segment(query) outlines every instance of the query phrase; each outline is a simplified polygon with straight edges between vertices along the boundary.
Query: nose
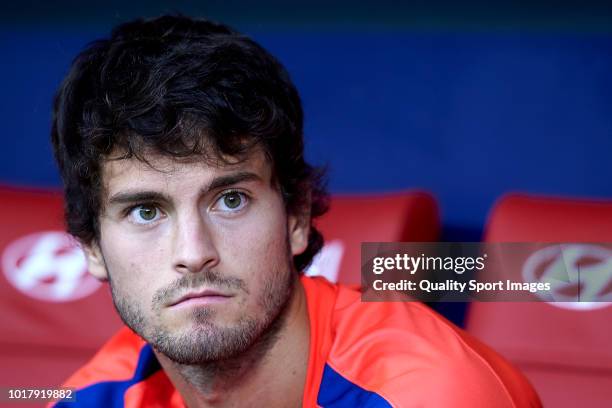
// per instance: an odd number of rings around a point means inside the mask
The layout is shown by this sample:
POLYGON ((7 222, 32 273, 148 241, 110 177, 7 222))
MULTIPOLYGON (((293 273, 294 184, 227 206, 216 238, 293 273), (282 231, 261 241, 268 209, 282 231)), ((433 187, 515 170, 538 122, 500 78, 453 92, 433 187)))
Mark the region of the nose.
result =
POLYGON ((206 225, 205 221, 200 214, 193 213, 179 218, 175 225, 174 238, 174 249, 173 253, 175 270, 181 273, 197 273, 207 268, 211 268, 219 263, 219 254, 214 243, 213 229, 206 225))

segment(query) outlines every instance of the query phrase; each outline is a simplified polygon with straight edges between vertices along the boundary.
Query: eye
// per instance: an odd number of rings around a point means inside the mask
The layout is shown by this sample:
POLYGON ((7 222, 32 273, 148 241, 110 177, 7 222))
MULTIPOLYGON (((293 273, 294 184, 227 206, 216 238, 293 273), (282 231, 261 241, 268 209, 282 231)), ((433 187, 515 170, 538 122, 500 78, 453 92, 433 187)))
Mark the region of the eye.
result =
POLYGON ((134 207, 130 210, 128 215, 131 221, 137 224, 149 224, 154 222, 160 219, 162 215, 161 211, 157 207, 153 205, 139 205, 134 207))
POLYGON ((246 205, 248 201, 247 195, 243 193, 235 191, 231 191, 221 195, 215 204, 214 209, 219 211, 232 213, 233 212, 237 212, 243 209, 246 205))

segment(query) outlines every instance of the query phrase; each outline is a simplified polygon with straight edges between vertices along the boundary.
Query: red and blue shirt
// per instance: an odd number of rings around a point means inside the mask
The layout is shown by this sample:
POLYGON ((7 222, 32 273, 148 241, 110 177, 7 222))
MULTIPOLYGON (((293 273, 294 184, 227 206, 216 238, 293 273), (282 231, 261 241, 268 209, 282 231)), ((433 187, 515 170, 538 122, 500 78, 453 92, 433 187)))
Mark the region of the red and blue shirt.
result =
MULTIPOLYGON (((332 284, 322 278, 301 277, 305 290, 311 327, 308 368, 303 397, 304 407, 507 407, 541 407, 539 399, 525 378, 497 354, 422 304, 414 302, 361 302, 359 292, 344 286, 332 284)), ((183 400, 161 367, 149 345, 125 327, 118 333, 83 367, 66 382, 64 386, 77 388, 76 402, 57 402, 54 407, 185 407, 183 400)))

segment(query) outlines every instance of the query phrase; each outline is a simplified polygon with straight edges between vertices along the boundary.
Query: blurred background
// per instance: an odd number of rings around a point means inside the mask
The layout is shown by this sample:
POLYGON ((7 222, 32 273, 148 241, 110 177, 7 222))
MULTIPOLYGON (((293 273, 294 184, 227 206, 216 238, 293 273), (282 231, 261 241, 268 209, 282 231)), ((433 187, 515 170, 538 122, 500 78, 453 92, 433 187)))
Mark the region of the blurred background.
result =
POLYGON ((495 199, 507 191, 520 191, 562 196, 612 198, 611 170, 612 134, 612 4, 603 2, 555 2, 553 6, 540 2, 472 2, 442 1, 402 2, 385 0, 369 1, 173 1, 107 1, 96 3, 60 0, 53 2, 12 1, 0 13, 0 79, 4 96, 0 99, 4 145, 0 152, 0 183, 54 187, 60 184, 48 142, 51 97, 74 56, 85 44, 108 33, 112 26, 131 18, 177 12, 220 20, 252 36, 281 60, 291 74, 303 98, 306 121, 307 155, 313 163, 330 165, 330 190, 335 193, 384 192, 418 188, 430 190, 440 202, 444 240, 479 240, 485 218, 495 199))
MULTIPOLYGON (((0 153, 0 185, 10 189, 59 189, 60 183, 48 140, 52 96, 77 52, 86 44, 108 33, 113 26, 130 19, 177 12, 222 21, 253 37, 283 62, 300 91, 304 105, 307 159, 316 164, 329 166, 329 188, 333 195, 395 193, 416 190, 428 192, 436 203, 440 228, 436 238, 445 241, 481 241, 492 209, 501 197, 513 192, 586 202, 596 206, 597 218, 591 221, 594 229, 612 223, 612 212, 600 210, 612 196, 612 4, 603 2, 474 2, 440 1, 397 2, 388 0, 346 1, 172 1, 108 1, 97 3, 60 0, 55 2, 15 1, 3 5, 0 15, 0 66, 2 135, 0 153)), ((434 306, 457 324, 464 325, 465 304, 434 306)), ((586 234, 538 238, 547 241, 572 240, 597 241, 605 238, 589 236, 588 226, 586 234)), ((612 363, 594 368, 603 380, 612 381, 612 363)), ((521 235, 496 237, 498 240, 527 240, 521 235)), ((604 335, 603 329, 590 327, 595 336, 604 335)), ((601 355, 611 362, 610 351, 604 350, 601 355)), ((561 211, 555 220, 565 221, 561 211)), ((88 348, 79 359, 91 354, 88 348)), ((7 221, 0 227, 7 232, 7 221)))

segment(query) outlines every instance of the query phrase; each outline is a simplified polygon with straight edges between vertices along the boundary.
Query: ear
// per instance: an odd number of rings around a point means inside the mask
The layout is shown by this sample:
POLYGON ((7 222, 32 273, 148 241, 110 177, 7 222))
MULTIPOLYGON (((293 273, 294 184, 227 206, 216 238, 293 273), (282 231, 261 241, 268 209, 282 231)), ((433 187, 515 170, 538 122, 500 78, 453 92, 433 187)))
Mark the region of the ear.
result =
POLYGON ((82 247, 85 253, 89 271, 93 276, 102 281, 108 280, 108 272, 106 268, 102 253, 98 244, 94 241, 90 244, 82 244, 82 247))
POLYGON ((298 255, 304 252, 308 245, 308 240, 310 228, 310 213, 306 212, 298 215, 289 215, 288 220, 288 226, 289 238, 292 255, 298 255))

